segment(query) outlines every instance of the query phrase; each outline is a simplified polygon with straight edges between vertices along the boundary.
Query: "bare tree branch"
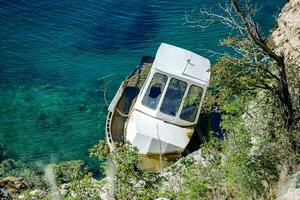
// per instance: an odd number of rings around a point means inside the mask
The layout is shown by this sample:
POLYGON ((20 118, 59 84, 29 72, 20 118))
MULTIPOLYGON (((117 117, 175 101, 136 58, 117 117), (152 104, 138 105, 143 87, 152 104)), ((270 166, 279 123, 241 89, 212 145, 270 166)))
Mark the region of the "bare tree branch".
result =
POLYGON ((247 17, 246 15, 241 9, 238 3, 238 0, 231 0, 231 3, 237 14, 241 19, 244 24, 244 27, 245 25, 248 36, 248 38, 252 40, 257 46, 261 48, 263 54, 268 55, 268 56, 276 61, 278 66, 279 74, 279 78, 275 78, 276 77, 274 74, 274 78, 279 82, 279 99, 282 104, 285 115, 286 120, 286 124, 287 130, 291 128, 294 121, 294 114, 292 102, 291 97, 289 91, 287 79, 286 75, 284 57, 282 56, 277 55, 272 49, 268 47, 267 43, 263 40, 261 35, 258 29, 258 27, 251 18, 247 17))
MULTIPOLYGON (((262 35, 259 26, 254 20, 254 16, 258 9, 250 5, 249 0, 243 0, 243 7, 240 6, 238 0, 231 0, 230 3, 225 5, 219 4, 215 7, 210 9, 200 9, 197 13, 195 8, 192 13, 187 13, 185 17, 186 24, 205 28, 218 22, 226 26, 236 33, 233 39, 229 38, 224 41, 224 45, 231 47, 235 54, 235 56, 231 56, 231 62, 240 66, 242 70, 250 75, 255 70, 257 70, 257 77, 258 83, 255 87, 270 91, 278 99, 282 106, 285 117, 287 130, 292 127, 294 120, 294 112, 287 79, 285 61, 284 56, 276 54, 274 50, 269 47, 266 39, 262 35)), ((214 52, 214 55, 221 55, 214 52)), ((235 76, 243 75, 238 73, 235 76)))

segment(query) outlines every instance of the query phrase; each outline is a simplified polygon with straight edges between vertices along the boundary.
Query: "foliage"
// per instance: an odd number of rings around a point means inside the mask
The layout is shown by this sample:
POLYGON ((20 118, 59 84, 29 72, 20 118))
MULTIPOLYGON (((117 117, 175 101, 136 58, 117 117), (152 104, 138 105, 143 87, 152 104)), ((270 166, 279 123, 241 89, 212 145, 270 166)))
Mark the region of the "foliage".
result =
POLYGON ((203 89, 200 87, 195 86, 191 86, 187 95, 184 100, 184 106, 198 106, 199 102, 200 103, 203 92, 203 89))
POLYGON ((251 134, 245 127, 242 122, 231 118, 230 126, 235 128, 231 128, 227 140, 224 144, 224 148, 223 152, 225 153, 226 161, 226 165, 224 166, 226 179, 227 184, 230 191, 243 199, 247 199, 251 197, 255 199, 263 195, 266 189, 264 183, 270 183, 269 178, 273 183, 277 180, 278 174, 277 166, 277 162, 273 162, 269 162, 270 158, 271 160, 276 161, 276 152, 272 150, 274 154, 271 154, 267 151, 265 149, 261 149, 253 144, 251 140, 251 134), (251 151, 254 147, 258 148, 254 154, 251 153, 251 151), (270 157, 264 156, 270 154, 270 155, 270 157), (266 163, 269 163, 269 166, 266 166, 266 163))
POLYGON ((52 164, 53 170, 55 176, 55 180, 60 184, 67 183, 69 183, 76 180, 81 180, 87 172, 88 170, 83 161, 79 160, 75 160, 71 161, 68 161, 57 164, 52 164))
MULTIPOLYGON (((266 126, 266 130, 262 130, 255 126, 248 126, 248 122, 244 114, 243 114, 247 100, 254 99, 249 97, 240 99, 240 97, 228 103, 223 105, 224 112, 222 126, 226 131, 226 137, 224 141, 215 138, 212 133, 209 141, 201 146, 201 154, 205 161, 201 164, 195 162, 187 164, 184 169, 179 172, 180 176, 177 181, 181 181, 180 190, 171 190, 163 191, 161 194, 172 199, 257 199, 259 198, 270 199, 274 198, 274 191, 276 188, 282 166, 286 163, 287 155, 289 159, 294 158, 295 161, 295 155, 292 150, 292 146, 284 128, 275 127, 273 128, 266 126), (272 135, 276 134, 276 140, 272 135)), ((269 112, 270 108, 265 103, 262 107, 269 112)))
POLYGON ((113 195, 115 199, 152 199, 156 194, 158 190, 158 186, 161 178, 158 174, 154 173, 150 173, 145 171, 141 171, 138 167, 141 161, 136 148, 127 143, 123 144, 116 144, 112 152, 107 154, 105 158, 101 149, 106 149, 106 143, 100 140, 99 144, 94 146, 90 151, 92 157, 100 158, 105 161, 107 161, 103 163, 105 171, 113 170, 113 195), (113 166, 107 164, 112 162, 113 166))
MULTIPOLYGON (((292 101, 291 90, 287 73, 288 65, 282 54, 277 52, 273 49, 269 38, 265 37, 258 25, 254 19, 255 12, 257 11, 253 6, 253 2, 246 0, 230 0, 230 4, 218 4, 217 9, 212 10, 202 9, 199 12, 196 16, 201 20, 194 20, 194 23, 198 23, 202 27, 206 27, 211 24, 217 22, 224 25, 233 31, 232 37, 224 40, 221 44, 231 48, 232 52, 230 56, 226 55, 221 59, 221 65, 227 69, 223 72, 232 72, 230 79, 224 79, 229 85, 232 90, 234 85, 243 92, 250 90, 262 89, 267 91, 273 98, 280 103, 279 108, 281 109, 283 118, 285 122, 285 127, 287 130, 291 130, 295 122, 295 109, 292 101), (201 24, 205 22, 207 26, 201 24)), ((190 22, 188 15, 186 20, 190 22)))
POLYGON ((107 157, 109 153, 110 152, 109 147, 105 140, 100 140, 98 144, 94 145, 93 147, 89 149, 90 157, 97 158, 99 160, 105 160, 107 157))
POLYGON ((89 174, 85 176, 85 177, 78 181, 74 181, 70 183, 70 193, 69 191, 67 195, 65 195, 64 199, 75 200, 81 200, 86 199, 93 200, 97 200, 101 199, 101 195, 100 195, 103 190, 104 181, 98 181, 94 179, 93 179, 91 174, 89 174))

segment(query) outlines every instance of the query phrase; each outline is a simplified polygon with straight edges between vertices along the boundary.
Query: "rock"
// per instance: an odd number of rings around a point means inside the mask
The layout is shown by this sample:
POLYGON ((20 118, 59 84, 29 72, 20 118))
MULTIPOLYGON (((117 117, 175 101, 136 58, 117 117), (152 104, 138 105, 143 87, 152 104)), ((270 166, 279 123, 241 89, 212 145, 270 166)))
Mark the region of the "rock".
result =
POLYGON ((39 115, 39 120, 42 121, 46 120, 48 117, 49 116, 45 113, 41 112, 39 115))
POLYGON ((13 199, 7 191, 1 188, 0 189, 0 199, 3 200, 13 200, 13 199))
POLYGON ((0 163, 4 158, 4 151, 1 147, 0 145, 0 163))
POLYGON ((14 160, 10 159, 8 159, 1 162, 1 167, 8 171, 9 170, 13 169, 15 167, 15 163, 14 160))
POLYGON ((300 200, 300 171, 295 174, 294 174, 292 179, 290 181, 288 185, 287 191, 277 199, 280 200, 300 200))
POLYGON ((185 170, 187 165, 189 165, 193 163, 196 163, 200 165, 207 166, 208 162, 208 161, 203 158, 202 154, 201 149, 200 149, 196 151, 192 153, 191 153, 185 157, 180 158, 176 163, 169 167, 164 169, 160 174, 161 177, 165 180, 162 184, 161 188, 163 189, 161 190, 166 190, 170 189, 174 191, 180 191, 182 183, 182 179, 180 173, 181 171, 185 170))
POLYGON ((9 176, 0 181, 0 188, 4 188, 7 191, 12 194, 19 193, 20 193, 24 190, 25 190, 29 188, 28 185, 24 179, 19 177, 9 176))
POLYGON ((300 0, 290 0, 284 7, 281 12, 277 20, 277 26, 271 35, 270 39, 273 47, 276 53, 281 54, 284 56, 286 63, 290 63, 298 59, 300 55, 300 0))
POLYGON ((84 104, 80 104, 79 109, 78 107, 79 112, 80 110, 81 112, 86 110, 86 105, 84 104))
POLYGON ((26 199, 25 195, 19 195, 18 198, 18 200, 26 200, 26 199))
POLYGON ((29 194, 33 196, 37 196, 42 193, 43 193, 43 191, 39 189, 35 189, 35 190, 29 192, 29 194))
POLYGON ((0 164, 2 160, 3 161, 5 159, 6 155, 5 148, 4 149, 3 144, 0 143, 0 164))
POLYGON ((70 188, 70 184, 66 183, 64 183, 64 185, 63 183, 59 189, 60 194, 62 195, 66 195, 68 192, 70 188))
POLYGON ((37 195, 39 191, 35 190, 31 191, 28 193, 32 196, 36 196, 37 195))
MULTIPOLYGON (((31 199, 41 199, 47 195, 47 192, 44 191, 40 189, 36 189, 34 190, 29 192, 29 197, 30 195, 31 199)), ((19 197, 20 199, 20 196, 19 197)))
POLYGON ((55 86, 48 84, 44 84, 46 85, 42 85, 41 88, 47 90, 55 88, 53 87, 55 86))

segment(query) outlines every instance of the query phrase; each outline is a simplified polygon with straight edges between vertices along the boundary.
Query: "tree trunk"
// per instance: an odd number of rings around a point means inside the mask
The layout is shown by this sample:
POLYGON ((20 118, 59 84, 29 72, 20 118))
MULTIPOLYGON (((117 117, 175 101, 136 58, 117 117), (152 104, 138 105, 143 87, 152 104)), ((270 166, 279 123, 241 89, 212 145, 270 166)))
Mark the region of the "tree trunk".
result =
POLYGON ((276 60, 279 68, 280 83, 279 81, 280 96, 279 98, 281 102, 283 109, 285 120, 285 127, 288 131, 289 130, 292 128, 294 121, 294 114, 292 102, 288 87, 287 77, 286 76, 284 59, 282 56, 280 59, 276 60))

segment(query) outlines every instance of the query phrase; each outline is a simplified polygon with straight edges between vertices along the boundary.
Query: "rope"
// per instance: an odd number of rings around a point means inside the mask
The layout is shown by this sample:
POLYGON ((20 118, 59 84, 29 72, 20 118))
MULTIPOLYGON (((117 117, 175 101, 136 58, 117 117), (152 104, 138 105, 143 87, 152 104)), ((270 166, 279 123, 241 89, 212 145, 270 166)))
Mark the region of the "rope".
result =
POLYGON ((163 167, 162 166, 162 161, 163 161, 161 149, 161 141, 159 136, 158 125, 157 123, 157 136, 159 141, 160 155, 160 169, 161 171, 163 167))
POLYGON ((128 117, 129 115, 130 114, 125 114, 118 110, 117 106, 115 109, 122 117, 128 117))
POLYGON ((111 74, 113 75, 108 75, 104 77, 98 79, 96 80, 100 80, 112 77, 112 79, 105 84, 104 87, 104 91, 103 95, 104 101, 107 107, 109 104, 107 98, 107 92, 108 88, 107 90, 109 84, 115 80, 118 79, 122 79, 123 81, 123 77, 121 77, 118 75, 111 74))

